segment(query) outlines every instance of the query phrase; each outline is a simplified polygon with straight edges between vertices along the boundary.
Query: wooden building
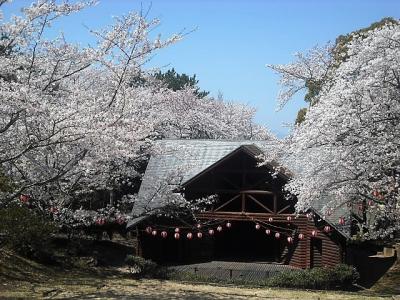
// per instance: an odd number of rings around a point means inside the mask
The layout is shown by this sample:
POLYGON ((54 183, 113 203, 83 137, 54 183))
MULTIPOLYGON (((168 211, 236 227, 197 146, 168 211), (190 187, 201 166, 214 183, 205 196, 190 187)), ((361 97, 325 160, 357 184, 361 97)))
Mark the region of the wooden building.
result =
POLYGON ((346 211, 337 211, 324 218, 319 211, 325 201, 321 198, 317 205, 304 214, 295 214, 296 197, 284 195, 282 188, 292 175, 290 171, 276 172, 271 164, 259 166, 258 158, 274 146, 273 143, 249 141, 181 140, 168 140, 159 142, 147 168, 133 213, 134 217, 128 225, 137 237, 137 254, 161 262, 170 262, 183 263, 210 260, 252 261, 275 262, 301 268, 308 268, 324 266, 333 266, 344 261, 347 227, 344 223, 346 211), (143 214, 168 205, 166 189, 181 194, 189 201, 217 194, 217 201, 206 207, 205 211, 196 214, 196 222, 189 224, 168 218, 143 214))

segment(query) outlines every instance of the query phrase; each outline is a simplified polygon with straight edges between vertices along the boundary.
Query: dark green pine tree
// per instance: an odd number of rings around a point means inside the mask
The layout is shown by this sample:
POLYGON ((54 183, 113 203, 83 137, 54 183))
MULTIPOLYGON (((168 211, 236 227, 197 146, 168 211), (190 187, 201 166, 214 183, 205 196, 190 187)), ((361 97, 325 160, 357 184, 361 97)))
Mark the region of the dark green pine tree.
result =
POLYGON ((179 74, 173 69, 168 70, 164 73, 160 71, 155 74, 155 78, 161 80, 166 84, 168 88, 175 91, 183 89, 186 86, 195 87, 195 93, 199 98, 203 98, 210 93, 207 91, 201 91, 197 85, 198 81, 195 74, 193 76, 189 76, 185 73, 179 74))

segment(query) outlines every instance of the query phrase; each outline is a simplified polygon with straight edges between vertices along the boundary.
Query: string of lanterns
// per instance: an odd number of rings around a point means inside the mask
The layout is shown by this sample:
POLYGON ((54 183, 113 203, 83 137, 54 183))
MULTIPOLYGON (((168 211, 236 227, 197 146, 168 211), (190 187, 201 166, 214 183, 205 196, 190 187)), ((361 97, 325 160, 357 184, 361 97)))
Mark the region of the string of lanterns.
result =
MULTIPOLYGON (((173 238, 178 241, 181 237, 186 235, 186 239, 191 240, 195 237, 201 240, 204 236, 204 234, 208 234, 208 236, 214 236, 217 231, 219 233, 223 231, 223 223, 228 230, 232 227, 232 223, 224 221, 214 223, 214 226, 218 224, 215 231, 209 224, 198 224, 193 227, 173 227, 163 226, 163 228, 159 234, 158 230, 151 227, 152 226, 147 226, 145 230, 146 233, 155 237, 159 235, 164 239, 168 238, 168 229, 174 228, 173 238), (197 230, 197 234, 190 231, 194 229, 197 230), (185 229, 189 229, 189 232, 182 233, 185 229), (202 229, 204 227, 209 228, 203 232, 202 229)), ((295 230, 274 225, 257 220, 251 219, 255 224, 254 229, 259 230, 264 227, 266 235, 273 235, 277 239, 281 239, 282 235, 286 237, 286 241, 290 244, 294 243, 295 239, 304 240, 306 236, 305 233, 299 233, 295 230), (290 231, 290 235, 286 232, 281 232, 284 231, 290 231), (277 228, 282 230, 278 232, 277 228)), ((321 229, 327 234, 331 232, 332 230, 331 226, 326 225, 321 229)), ((319 230, 314 229, 309 233, 313 237, 317 237, 319 230)), ((293 220, 291 215, 285 219, 289 222, 293 220)), ((269 222, 273 222, 273 218, 271 216, 268 220, 269 222)), ((312 215, 309 217, 313 217, 312 215)))

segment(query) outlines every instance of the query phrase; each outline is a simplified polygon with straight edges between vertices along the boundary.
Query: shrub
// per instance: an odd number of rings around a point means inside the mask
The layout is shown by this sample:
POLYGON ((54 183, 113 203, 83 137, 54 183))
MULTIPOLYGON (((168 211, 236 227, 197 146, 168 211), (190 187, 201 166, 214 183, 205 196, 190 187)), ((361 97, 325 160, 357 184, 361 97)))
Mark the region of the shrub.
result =
POLYGON ((147 260, 141 257, 131 255, 127 255, 125 259, 125 263, 130 267, 131 273, 132 273, 141 278, 166 278, 166 272, 167 274, 166 268, 160 266, 156 263, 151 260, 147 260))
POLYGON ((358 274, 354 268, 347 265, 342 264, 331 268, 316 268, 304 270, 295 270, 283 272, 266 279, 258 279, 249 280, 237 278, 231 279, 217 277, 210 275, 194 274, 190 272, 174 271, 168 273, 168 279, 180 281, 202 282, 209 283, 223 283, 248 286, 281 287, 307 289, 347 289, 359 278, 358 274))
POLYGON ((344 289, 347 288, 359 278, 358 274, 354 268, 343 263, 332 268, 315 268, 307 270, 299 270, 287 272, 283 272, 266 280, 266 285, 270 286, 281 287, 306 288, 313 289, 335 289, 340 288, 344 289))
POLYGON ((13 205, 6 208, 0 209, 0 233, 2 237, 2 241, 5 245, 14 250, 22 255, 37 259, 43 261, 49 259, 49 243, 51 235, 55 232, 56 228, 52 223, 28 208, 15 205, 13 205))

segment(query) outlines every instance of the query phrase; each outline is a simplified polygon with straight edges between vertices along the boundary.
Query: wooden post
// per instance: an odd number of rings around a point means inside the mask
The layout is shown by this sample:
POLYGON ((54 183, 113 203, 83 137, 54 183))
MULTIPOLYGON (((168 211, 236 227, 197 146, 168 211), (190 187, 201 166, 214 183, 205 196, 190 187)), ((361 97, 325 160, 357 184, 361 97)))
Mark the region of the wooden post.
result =
POLYGON ((241 195, 242 199, 241 208, 241 212, 244 213, 245 211, 245 197, 246 197, 245 193, 242 193, 241 195))
POLYGON ((277 214, 277 195, 275 192, 273 195, 273 208, 274 214, 277 214))

